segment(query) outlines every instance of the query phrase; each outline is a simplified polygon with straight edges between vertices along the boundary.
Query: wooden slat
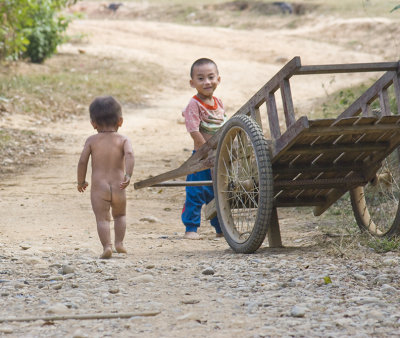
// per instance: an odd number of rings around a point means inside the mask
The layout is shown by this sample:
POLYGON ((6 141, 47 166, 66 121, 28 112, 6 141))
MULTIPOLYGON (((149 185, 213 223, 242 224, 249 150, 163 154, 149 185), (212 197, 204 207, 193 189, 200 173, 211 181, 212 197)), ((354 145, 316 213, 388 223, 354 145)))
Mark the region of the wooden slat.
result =
POLYGON ((267 97, 266 105, 267 107, 267 113, 270 130, 271 136, 273 140, 276 140, 281 137, 281 133, 280 128, 279 121, 276 104, 275 95, 275 94, 271 92, 266 95, 267 97))
POLYGON ((384 88, 379 94, 379 99, 380 103, 381 113, 383 116, 387 116, 391 115, 388 92, 386 88, 384 88))
POLYGON ((285 152, 285 150, 289 148, 294 142, 296 138, 302 132, 309 126, 308 122, 308 118, 305 116, 301 116, 295 123, 289 127, 281 137, 277 140, 275 144, 275 148, 273 153, 274 159, 273 157, 273 162, 277 160, 275 157, 278 153, 281 157, 285 152))
POLYGON ((400 73, 397 73, 397 77, 396 75, 393 79, 394 90, 396 99, 397 107, 397 114, 400 115, 400 73))
POLYGON ((191 186, 211 186, 213 185, 213 181, 168 181, 164 182, 151 185, 154 187, 172 187, 191 186))
POLYGON ((283 79, 280 85, 281 94, 282 98, 284 112, 286 124, 288 128, 296 122, 293 103, 290 85, 290 83, 288 79, 283 79))
POLYGON ((283 197, 279 197, 275 199, 274 200, 274 205, 277 207, 307 207, 324 205, 326 203, 326 199, 324 197, 310 198, 293 198, 283 197))
POLYGON ((332 164, 328 165, 329 164, 319 164, 313 165, 309 163, 298 165, 288 166, 280 165, 280 163, 277 165, 273 165, 273 172, 279 173, 283 175, 288 174, 297 175, 304 172, 311 173, 331 172, 330 171, 337 173, 347 173, 351 171, 359 171, 359 172, 363 169, 364 163, 353 163, 351 162, 346 164, 340 164, 336 165, 332 164))
POLYGON ((348 179, 341 178, 321 179, 316 179, 312 180, 306 179, 307 180, 300 179, 296 180, 284 181, 285 180, 274 181, 274 189, 278 190, 283 189, 291 190, 300 189, 314 188, 323 189, 335 188, 348 187, 354 187, 359 185, 363 185, 367 183, 364 178, 360 176, 352 175, 352 177, 348 179))
POLYGON ((378 63, 364 63, 342 64, 318 65, 311 65, 303 66, 298 69, 295 74, 298 75, 319 74, 340 73, 365 72, 386 71, 396 71, 399 65, 398 62, 382 62, 378 63))
POLYGON ((332 135, 358 134, 367 133, 375 133, 382 134, 382 131, 400 131, 400 125, 379 124, 381 125, 356 125, 344 126, 335 128, 329 127, 321 127, 311 128, 303 133, 307 136, 314 136, 325 135, 323 136, 332 135))
POLYGON ((334 152, 334 153, 349 152, 364 152, 381 151, 386 149, 389 143, 385 142, 378 142, 376 143, 349 144, 346 144, 318 145, 314 146, 295 145, 286 151, 287 154, 310 154, 334 152))

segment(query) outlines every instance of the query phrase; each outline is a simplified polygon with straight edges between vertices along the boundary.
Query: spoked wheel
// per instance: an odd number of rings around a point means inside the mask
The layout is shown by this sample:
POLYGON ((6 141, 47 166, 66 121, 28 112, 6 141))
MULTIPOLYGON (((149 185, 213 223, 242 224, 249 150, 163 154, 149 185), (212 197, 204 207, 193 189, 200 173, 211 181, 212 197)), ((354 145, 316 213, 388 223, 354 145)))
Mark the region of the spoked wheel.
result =
POLYGON ((214 192, 218 217, 225 239, 234 251, 240 253, 253 253, 259 248, 266 236, 271 215, 273 200, 273 182, 272 169, 267 142, 263 135, 262 130, 256 122, 246 115, 239 115, 230 118, 224 126, 219 139, 214 169, 214 192))
POLYGON ((400 171, 399 150, 395 149, 382 163, 382 166, 377 173, 375 178, 364 187, 358 187, 350 191, 352 208, 358 225, 362 231, 367 231, 375 236, 382 237, 392 237, 400 234, 400 209, 399 205, 400 187, 400 171))

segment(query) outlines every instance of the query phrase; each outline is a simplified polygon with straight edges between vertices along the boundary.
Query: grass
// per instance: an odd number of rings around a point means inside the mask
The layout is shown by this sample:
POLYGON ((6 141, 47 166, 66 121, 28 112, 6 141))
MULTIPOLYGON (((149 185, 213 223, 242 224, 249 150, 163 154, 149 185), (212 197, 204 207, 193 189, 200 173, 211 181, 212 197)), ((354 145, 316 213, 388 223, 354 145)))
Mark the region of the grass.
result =
MULTIPOLYGON (((400 11, 390 12, 396 5, 400 4, 400 2, 396 0, 390 0, 386 1, 378 0, 304 0, 295 2, 311 6, 317 6, 319 14, 335 15, 344 17, 353 16, 362 17, 379 16, 383 16, 395 18, 399 18, 400 11)), ((147 0, 146 3, 155 6, 169 6, 173 5, 188 6, 188 2, 185 0, 147 0)), ((199 7, 207 5, 223 4, 231 1, 229 0, 191 0, 189 5, 199 7)), ((249 3, 259 2, 268 3, 274 2, 274 0, 250 0, 249 3)), ((134 0, 125 0, 126 3, 130 2, 135 3, 142 3, 142 1, 134 0)), ((101 0, 97 0, 99 3, 104 2, 101 0)))
MULTIPOLYGON (((315 118, 335 118, 343 112, 347 108, 360 96, 374 83, 370 82, 368 83, 364 83, 353 87, 343 88, 333 93, 328 95, 324 98, 316 103, 314 108, 315 112, 315 118)), ((393 114, 397 114, 397 105, 393 85, 388 89, 390 107, 393 114)), ((380 105, 378 99, 372 102, 371 107, 372 112, 380 110, 380 105)))
POLYGON ((144 97, 157 88, 158 78, 162 72, 161 68, 151 64, 145 64, 137 62, 122 62, 112 59, 81 55, 57 55, 42 65, 26 65, 20 64, 10 71, 11 66, 3 68, 0 74, 0 96, 6 100, 8 106, 12 106, 14 112, 24 114, 45 116, 53 120, 66 117, 70 114, 79 114, 83 112, 94 97, 102 95, 113 95, 123 103, 140 105, 145 103, 144 97))

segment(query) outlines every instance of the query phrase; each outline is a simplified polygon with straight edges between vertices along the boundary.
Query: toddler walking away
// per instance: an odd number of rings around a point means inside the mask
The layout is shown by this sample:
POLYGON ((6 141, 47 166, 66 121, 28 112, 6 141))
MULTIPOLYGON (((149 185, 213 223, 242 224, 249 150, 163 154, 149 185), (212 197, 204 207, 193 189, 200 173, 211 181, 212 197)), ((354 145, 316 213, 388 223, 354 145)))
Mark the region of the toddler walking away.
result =
MULTIPOLYGON (((187 130, 192 138, 194 143, 194 153, 216 133, 220 129, 227 119, 222 102, 217 98, 213 96, 213 94, 220 82, 220 78, 217 66, 213 60, 206 58, 201 58, 194 62, 190 71, 190 86, 198 92, 191 99, 182 114, 184 117, 187 130)), ((186 198, 182 212, 182 221, 186 228, 184 239, 200 239, 197 230, 200 225, 201 217, 201 209, 203 205, 209 203, 214 197, 213 187, 209 186, 186 186, 186 198)), ((187 176, 187 181, 200 181, 212 179, 211 170, 207 169, 187 176)), ((223 237, 217 216, 211 220, 211 224, 215 229, 217 237, 223 237)))
POLYGON ((112 249, 110 229, 110 209, 114 220, 115 242, 115 248, 118 253, 127 253, 123 243, 126 229, 126 195, 125 188, 129 185, 134 166, 134 156, 130 139, 118 133, 118 129, 123 123, 122 113, 120 104, 111 96, 98 97, 91 103, 89 108, 91 125, 97 130, 97 134, 90 136, 86 141, 78 163, 77 173, 78 191, 83 193, 87 187, 86 176, 89 157, 91 157, 92 170, 91 181, 91 200, 92 208, 96 218, 98 235, 103 246, 103 252, 100 258, 107 259, 112 256, 112 249))

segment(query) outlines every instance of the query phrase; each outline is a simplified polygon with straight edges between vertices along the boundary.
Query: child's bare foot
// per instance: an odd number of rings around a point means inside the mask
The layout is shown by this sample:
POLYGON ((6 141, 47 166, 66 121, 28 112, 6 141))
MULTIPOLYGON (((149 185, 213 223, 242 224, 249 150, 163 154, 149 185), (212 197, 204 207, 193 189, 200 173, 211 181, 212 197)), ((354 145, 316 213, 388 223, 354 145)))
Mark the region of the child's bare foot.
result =
POLYGON ((185 232, 184 236, 182 237, 185 239, 195 240, 199 240, 200 238, 200 237, 197 232, 185 232))
POLYGON ((126 255, 127 251, 123 245, 122 243, 118 244, 115 244, 115 248, 117 253, 125 253, 126 255))
POLYGON ((216 238, 219 238, 224 237, 223 233, 216 233, 216 238))
POLYGON ((112 248, 110 246, 106 246, 108 247, 105 247, 103 253, 100 257, 100 259, 107 259, 111 258, 112 254, 112 248))

